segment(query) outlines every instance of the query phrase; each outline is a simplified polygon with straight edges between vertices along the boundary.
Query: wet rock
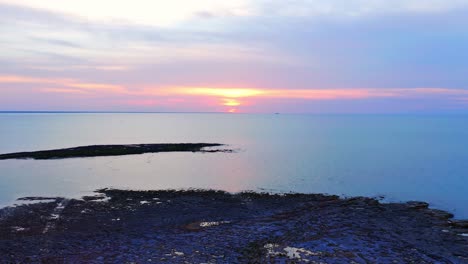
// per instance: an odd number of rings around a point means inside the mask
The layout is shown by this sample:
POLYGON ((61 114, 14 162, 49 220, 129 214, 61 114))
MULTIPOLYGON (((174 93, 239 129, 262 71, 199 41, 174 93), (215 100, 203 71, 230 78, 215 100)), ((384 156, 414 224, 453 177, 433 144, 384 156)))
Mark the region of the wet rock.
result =
POLYGON ((452 226, 457 228, 468 229, 468 220, 453 220, 449 221, 450 222, 448 223, 452 226))
POLYGON ((130 191, 103 189, 98 191, 98 198, 75 199, 69 200, 61 198, 40 203, 0 209, 0 255, 5 263, 120 263, 144 263, 149 261, 175 263, 393 263, 467 263, 468 256, 466 230, 467 221, 455 220, 446 221, 451 214, 438 210, 427 209, 427 203, 413 202, 406 204, 381 204, 374 199, 363 197, 341 199, 337 197, 317 194, 273 194, 247 192, 235 194, 211 190, 207 191, 197 190, 130 191), (55 220, 50 217, 54 214, 60 214, 55 220))
POLYGON ((407 204, 409 208, 414 209, 427 209, 429 205, 428 203, 419 201, 410 201, 405 204, 407 204))
POLYGON ((59 197, 23 197, 21 198, 16 199, 19 201, 40 201, 53 200, 62 199, 59 197))
POLYGON ((454 215, 448 212, 440 210, 435 209, 431 209, 430 212, 432 215, 438 218, 443 219, 449 219, 454 217, 454 215))

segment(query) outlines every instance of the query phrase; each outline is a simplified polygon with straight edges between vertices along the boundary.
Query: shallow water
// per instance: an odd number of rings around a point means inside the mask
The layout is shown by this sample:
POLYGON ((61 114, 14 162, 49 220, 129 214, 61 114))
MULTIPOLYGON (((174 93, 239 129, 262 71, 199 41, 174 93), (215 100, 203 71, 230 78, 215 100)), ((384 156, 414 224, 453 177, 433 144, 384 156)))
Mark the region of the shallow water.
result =
POLYGON ((63 113, 58 114, 34 113, 24 114, 2 113, 0 117, 0 153, 37 150, 100 144, 167 143, 192 142, 225 143, 239 150, 235 153, 166 153, 123 156, 38 161, 34 160, 0 160, 0 205, 11 205, 16 198, 24 196, 63 196, 80 197, 98 188, 109 187, 135 189, 198 188, 222 189, 227 191, 256 190, 336 194, 351 196, 385 196, 388 201, 422 200, 430 202, 432 206, 453 212, 459 218, 468 218, 468 116, 352 115, 317 115, 183 114, 147 114, 63 113))

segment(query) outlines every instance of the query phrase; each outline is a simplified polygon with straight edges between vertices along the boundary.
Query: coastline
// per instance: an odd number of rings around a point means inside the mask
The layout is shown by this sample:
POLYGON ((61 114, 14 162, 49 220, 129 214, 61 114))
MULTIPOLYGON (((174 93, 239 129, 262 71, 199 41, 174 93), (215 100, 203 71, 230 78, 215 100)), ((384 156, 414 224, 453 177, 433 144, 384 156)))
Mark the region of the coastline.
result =
POLYGON ((193 190, 133 191, 104 189, 97 191, 97 196, 87 196, 80 199, 68 199, 50 196, 45 202, 41 197, 22 198, 33 203, 0 209, 0 255, 7 256, 6 261, 17 262, 51 262, 55 263, 82 262, 100 263, 105 261, 146 263, 155 262, 210 262, 220 263, 239 262, 273 262, 376 263, 399 262, 435 263, 468 263, 468 220, 452 220, 453 215, 444 211, 429 208, 425 202, 381 203, 375 199, 362 197, 344 198, 320 194, 275 194, 248 192, 237 193, 209 190, 193 190))

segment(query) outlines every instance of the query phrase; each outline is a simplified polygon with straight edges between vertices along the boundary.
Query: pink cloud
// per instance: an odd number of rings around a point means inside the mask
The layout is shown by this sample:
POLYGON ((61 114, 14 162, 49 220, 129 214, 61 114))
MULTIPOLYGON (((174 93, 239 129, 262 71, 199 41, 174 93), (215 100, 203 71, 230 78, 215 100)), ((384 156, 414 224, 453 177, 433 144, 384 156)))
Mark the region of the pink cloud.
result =
MULTIPOLYGON (((111 84, 99 83, 88 83, 73 79, 61 78, 40 78, 23 76, 9 75, 4 76, 0 76, 0 83, 12 83, 35 84, 52 84, 65 87, 71 88, 75 88, 83 90, 96 91, 106 91, 110 92, 123 93, 127 91, 123 86, 111 84)), ((47 92, 52 92, 54 91, 49 89, 47 92)), ((59 92, 63 91, 57 90, 59 92)))
MULTIPOLYGON (((190 107, 194 109, 203 109, 208 108, 220 111, 229 111, 233 109, 240 111, 256 104, 268 104, 278 99, 283 100, 303 100, 320 101, 343 100, 369 100, 382 98, 409 99, 429 99, 434 101, 443 100, 454 105, 468 102, 468 90, 443 88, 372 88, 308 89, 277 89, 242 87, 238 88, 212 87, 180 87, 136 86, 131 90, 127 86, 109 83, 90 82, 69 78, 45 78, 11 75, 0 75, 0 84, 6 84, 5 88, 13 89, 8 84, 26 84, 30 86, 29 90, 39 93, 46 93, 69 94, 68 100, 75 94, 95 95, 96 100, 106 101, 110 97, 116 105, 129 105, 145 107, 158 106, 171 107, 175 109, 186 109, 190 107)), ((12 91, 19 95, 25 91, 12 91)))
POLYGON ((43 88, 45 89, 41 89, 41 91, 49 93, 63 93, 80 94, 85 94, 88 92, 81 90, 72 89, 58 88, 43 88))

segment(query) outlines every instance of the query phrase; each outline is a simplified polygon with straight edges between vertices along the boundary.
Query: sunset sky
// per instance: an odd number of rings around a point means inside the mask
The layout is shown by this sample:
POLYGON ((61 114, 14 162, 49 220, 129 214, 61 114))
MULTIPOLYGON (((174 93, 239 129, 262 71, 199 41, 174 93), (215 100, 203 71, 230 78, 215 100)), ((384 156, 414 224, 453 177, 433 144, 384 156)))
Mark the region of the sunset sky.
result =
POLYGON ((0 111, 135 111, 272 113, 468 113, 468 0, 256 0, 203 0, 193 1, 171 0, 0 0, 0 111))

